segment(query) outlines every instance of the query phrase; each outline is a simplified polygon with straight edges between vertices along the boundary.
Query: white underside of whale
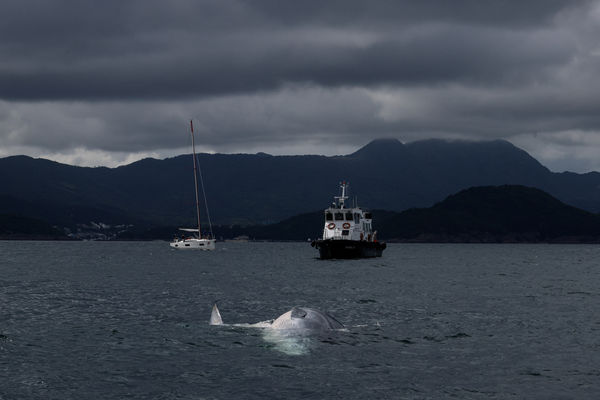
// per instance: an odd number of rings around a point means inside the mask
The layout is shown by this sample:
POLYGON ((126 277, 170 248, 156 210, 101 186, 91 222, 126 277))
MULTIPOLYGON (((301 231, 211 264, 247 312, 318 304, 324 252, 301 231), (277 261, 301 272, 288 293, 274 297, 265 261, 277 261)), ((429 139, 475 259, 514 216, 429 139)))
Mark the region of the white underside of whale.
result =
POLYGON ((344 326, 332 316, 315 309, 300 307, 295 307, 273 320, 269 320, 253 323, 224 324, 220 313, 215 303, 211 314, 210 325, 230 326, 248 328, 262 328, 262 338, 272 346, 272 348, 287 355, 302 355, 308 353, 311 347, 315 345, 314 335, 323 333, 334 330, 344 330, 344 326))
MULTIPOLYGON (((303 307, 295 307, 273 320, 263 321, 251 324, 233 324, 233 326, 263 328, 268 328, 277 330, 296 331, 318 331, 344 329, 343 325, 330 315, 315 309, 303 307)), ((224 325, 220 312, 216 304, 213 304, 209 325, 224 325)))

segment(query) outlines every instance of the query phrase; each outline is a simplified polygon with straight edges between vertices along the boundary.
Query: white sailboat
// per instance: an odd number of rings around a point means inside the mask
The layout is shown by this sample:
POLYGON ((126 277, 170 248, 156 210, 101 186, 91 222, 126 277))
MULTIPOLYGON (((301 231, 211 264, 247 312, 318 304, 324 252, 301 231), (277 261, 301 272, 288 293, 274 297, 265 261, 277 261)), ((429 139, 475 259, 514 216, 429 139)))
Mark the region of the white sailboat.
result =
MULTIPOLYGON (((197 165, 195 149, 193 123, 194 122, 190 121, 190 126, 192 142, 192 150, 196 204, 197 228, 178 228, 181 231, 192 233, 192 236, 187 237, 184 235, 175 238, 170 244, 171 247, 177 249, 189 249, 214 250, 216 241, 212 234, 212 226, 210 235, 204 236, 201 233, 200 215, 199 208, 198 183, 197 177, 200 173, 201 183, 202 181, 202 177, 200 172, 197 172, 197 165)), ((208 217, 208 207, 206 201, 206 196, 204 190, 204 186, 202 183, 202 189, 208 217)), ((209 219, 209 227, 210 225, 210 216, 209 219)))

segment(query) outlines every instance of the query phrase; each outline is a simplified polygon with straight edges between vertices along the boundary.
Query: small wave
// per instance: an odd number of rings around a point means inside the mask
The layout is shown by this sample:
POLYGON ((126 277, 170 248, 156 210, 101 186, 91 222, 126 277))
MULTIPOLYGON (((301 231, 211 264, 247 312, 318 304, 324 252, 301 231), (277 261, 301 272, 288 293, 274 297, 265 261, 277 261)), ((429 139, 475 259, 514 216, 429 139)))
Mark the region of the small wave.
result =
POLYGON ((467 338, 472 337, 466 333, 462 332, 458 332, 458 333, 451 335, 445 335, 444 337, 430 336, 428 335, 423 337, 424 340, 436 342, 442 342, 448 339, 456 339, 467 338))
POLYGON ((336 345, 340 345, 341 343, 330 338, 326 338, 328 339, 321 339, 320 342, 325 344, 336 345))
POLYGON ((436 342, 442 342, 444 339, 433 336, 432 336, 427 335, 423 337, 424 340, 436 342))
POLYGON ((544 376, 541 372, 533 370, 525 370, 527 371, 523 371, 519 374, 522 375, 533 376, 540 377, 544 376))
POLYGON ((466 338, 471 337, 471 336, 463 332, 459 332, 453 335, 448 335, 445 337, 449 339, 462 338, 466 338))
POLYGON ((272 367, 280 368, 295 369, 295 367, 291 366, 292 365, 282 364, 272 364, 272 367))
POLYGON ((41 377, 37 376, 32 376, 30 377, 25 377, 22 381, 21 379, 21 384, 27 387, 44 388, 48 386, 47 382, 41 377))

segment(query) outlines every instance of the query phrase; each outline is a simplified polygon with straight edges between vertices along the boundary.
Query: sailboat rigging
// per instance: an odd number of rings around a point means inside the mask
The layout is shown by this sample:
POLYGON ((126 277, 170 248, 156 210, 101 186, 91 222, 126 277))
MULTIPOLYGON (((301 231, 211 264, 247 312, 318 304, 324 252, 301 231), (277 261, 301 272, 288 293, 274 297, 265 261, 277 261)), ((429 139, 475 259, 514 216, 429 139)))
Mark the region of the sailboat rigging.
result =
POLYGON ((213 250, 215 249, 215 240, 212 233, 212 227, 210 220, 202 176, 201 172, 197 166, 198 164, 196 157, 194 137, 193 121, 190 119, 190 131, 192 142, 192 156, 193 162, 194 180, 197 223, 197 228, 179 228, 181 231, 193 233, 193 236, 189 237, 181 236, 183 237, 176 237, 170 244, 171 247, 178 249, 190 249, 213 250), (200 176, 201 186, 204 198, 204 202, 206 207, 207 217, 209 223, 210 235, 202 237, 198 188, 198 176, 200 176))

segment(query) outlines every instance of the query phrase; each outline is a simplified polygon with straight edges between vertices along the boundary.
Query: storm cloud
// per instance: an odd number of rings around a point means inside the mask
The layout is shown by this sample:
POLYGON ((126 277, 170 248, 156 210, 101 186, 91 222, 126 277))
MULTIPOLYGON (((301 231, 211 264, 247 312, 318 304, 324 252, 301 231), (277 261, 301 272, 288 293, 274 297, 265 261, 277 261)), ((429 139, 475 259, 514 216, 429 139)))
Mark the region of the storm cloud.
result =
POLYGON ((506 139, 530 152, 550 168, 583 171, 600 168, 600 163, 590 149, 600 150, 600 40, 600 1, 488 1, 484 0, 434 1, 204 1, 20 1, 2 1, 0 16, 0 156, 22 153, 86 165, 114 165, 147 156, 164 157, 186 151, 186 120, 197 120, 202 151, 341 154, 349 152, 377 137, 395 137, 405 142, 429 138, 506 139))

